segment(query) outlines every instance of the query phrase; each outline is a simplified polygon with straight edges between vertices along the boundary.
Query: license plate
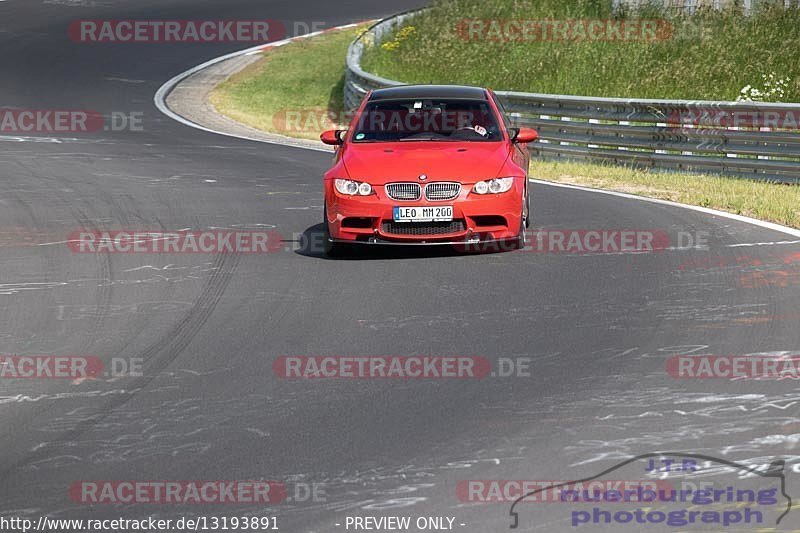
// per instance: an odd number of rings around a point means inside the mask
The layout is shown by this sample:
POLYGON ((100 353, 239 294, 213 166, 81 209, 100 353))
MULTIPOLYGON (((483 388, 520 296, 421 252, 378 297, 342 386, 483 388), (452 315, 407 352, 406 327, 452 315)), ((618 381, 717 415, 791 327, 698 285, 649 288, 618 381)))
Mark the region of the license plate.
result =
POLYGON ((420 206, 416 207, 406 206, 396 206, 393 213, 394 221, 397 222, 451 222, 453 219, 453 206, 420 206))

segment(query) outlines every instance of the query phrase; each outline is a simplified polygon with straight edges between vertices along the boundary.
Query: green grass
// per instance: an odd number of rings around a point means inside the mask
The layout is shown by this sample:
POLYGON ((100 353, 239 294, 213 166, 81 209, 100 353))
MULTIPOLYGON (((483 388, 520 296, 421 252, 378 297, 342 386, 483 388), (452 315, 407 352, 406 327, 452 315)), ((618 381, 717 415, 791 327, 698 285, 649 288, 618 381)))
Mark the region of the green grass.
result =
POLYGON ((318 37, 303 40, 265 52, 260 60, 222 83, 210 94, 209 100, 219 112, 239 122, 259 129, 298 137, 318 140, 321 130, 332 127, 337 118, 342 117, 345 55, 348 45, 363 31, 364 27, 328 33, 318 37))
POLYGON ((652 170, 597 164, 534 161, 532 165, 531 176, 543 180, 587 186, 602 189, 612 190, 706 207, 777 223, 800 229, 800 187, 796 186, 711 175, 664 172, 652 170))
MULTIPOLYGON (((287 109, 297 110, 310 109, 313 115, 319 110, 340 114, 342 105, 343 64, 347 46, 356 35, 351 29, 340 33, 331 33, 282 47, 267 53, 256 63, 219 86, 212 94, 212 100, 216 107, 236 120, 267 131, 300 137, 318 139, 319 131, 313 124, 305 131, 286 131, 272 120, 276 112, 287 109)), ((532 164, 531 176, 545 180, 615 190, 719 209, 800 228, 800 188, 796 187, 715 176, 651 171, 606 165, 537 161, 532 164)))
POLYGON ((491 40, 465 40, 457 31, 458 23, 466 19, 500 20, 591 19, 612 17, 609 0, 436 0, 431 10, 424 12, 405 24, 405 35, 390 38, 369 48, 362 63, 366 70, 388 78, 414 83, 456 83, 490 87, 501 90, 594 96, 686 99, 734 100, 746 85, 763 88, 762 76, 774 73, 779 78, 790 78, 789 87, 781 101, 800 102, 800 9, 769 8, 748 19, 733 11, 709 12, 693 17, 671 15, 652 7, 635 15, 644 19, 668 18, 674 29, 672 38, 655 42, 517 42, 495 42, 491 40))

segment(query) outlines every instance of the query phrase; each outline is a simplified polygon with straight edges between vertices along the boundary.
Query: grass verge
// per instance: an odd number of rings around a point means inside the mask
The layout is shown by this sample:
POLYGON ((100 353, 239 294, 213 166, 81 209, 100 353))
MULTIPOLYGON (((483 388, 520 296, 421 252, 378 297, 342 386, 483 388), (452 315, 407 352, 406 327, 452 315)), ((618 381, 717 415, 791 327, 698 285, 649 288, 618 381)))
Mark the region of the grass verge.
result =
POLYGON ((609 97, 734 100, 748 84, 761 93, 765 101, 800 102, 800 20, 800 8, 785 9, 762 1, 757 4, 765 7, 749 18, 732 8, 719 12, 708 10, 694 16, 681 16, 652 5, 633 15, 612 14, 610 0, 435 0, 432 8, 407 21, 403 28, 366 50, 362 63, 366 70, 391 79, 417 83, 457 83, 528 92, 609 97), (611 30, 622 18, 630 22, 631 33, 621 38, 611 30), (652 33, 642 28, 645 21, 658 23, 658 30, 652 33))
POLYGON ((321 131, 339 123, 342 115, 345 53, 348 46, 365 28, 361 27, 326 33, 317 37, 299 40, 284 46, 266 51, 259 60, 233 76, 215 88, 209 96, 209 100, 217 111, 241 123, 263 130, 295 137, 318 140, 321 131))
POLYGON ((544 180, 611 190, 710 208, 790 226, 800 229, 800 187, 789 185, 755 181, 721 176, 665 172, 608 165, 595 164, 535 161, 532 165, 531 176, 544 180))
MULTIPOLYGON (((345 30, 293 43, 268 52, 257 62, 220 85, 211 95, 212 102, 218 110, 236 120, 263 130, 303 138, 318 139, 320 131, 330 126, 329 121, 341 116, 343 80, 342 66, 348 44, 357 34, 352 30, 345 30), (301 118, 286 117, 285 110, 291 110, 301 118)), ((800 187, 705 175, 652 171, 607 165, 535 161, 530 176, 545 180, 614 190, 708 207, 800 228, 800 187)))

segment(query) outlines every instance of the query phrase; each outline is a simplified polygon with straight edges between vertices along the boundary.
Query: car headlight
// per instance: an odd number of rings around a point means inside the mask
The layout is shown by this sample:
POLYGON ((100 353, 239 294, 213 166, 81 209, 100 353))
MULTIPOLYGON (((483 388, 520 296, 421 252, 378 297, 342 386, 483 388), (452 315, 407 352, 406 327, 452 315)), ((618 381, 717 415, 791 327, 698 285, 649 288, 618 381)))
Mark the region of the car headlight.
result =
POLYGON ((514 179, 513 177, 509 177, 505 178, 499 178, 491 180, 477 182, 473 188, 473 192, 480 195, 491 194, 500 194, 508 191, 513 187, 514 179))
POLYGON ((359 195, 366 196, 371 195, 372 193, 372 188, 370 184, 363 182, 358 186, 358 191, 359 195))
POLYGON ((355 195, 366 196, 373 194, 373 190, 370 184, 363 182, 359 182, 343 179, 335 179, 335 187, 338 192, 344 195, 355 196, 355 195))

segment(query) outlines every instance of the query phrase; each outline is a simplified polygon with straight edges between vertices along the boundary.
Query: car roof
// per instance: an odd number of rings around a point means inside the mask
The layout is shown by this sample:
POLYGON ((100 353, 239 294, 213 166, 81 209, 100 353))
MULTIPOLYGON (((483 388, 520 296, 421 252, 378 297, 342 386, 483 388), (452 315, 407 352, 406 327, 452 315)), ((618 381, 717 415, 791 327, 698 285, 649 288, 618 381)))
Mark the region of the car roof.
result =
POLYGON ((370 97, 370 101, 405 99, 425 99, 430 98, 434 99, 443 98, 461 99, 482 100, 487 100, 487 91, 483 88, 467 86, 449 85, 408 85, 375 90, 370 97))

